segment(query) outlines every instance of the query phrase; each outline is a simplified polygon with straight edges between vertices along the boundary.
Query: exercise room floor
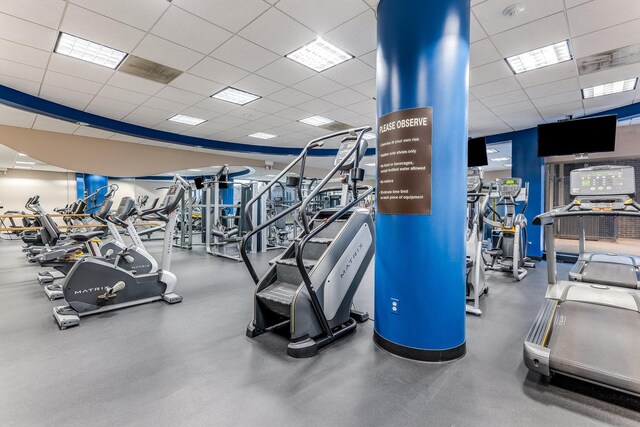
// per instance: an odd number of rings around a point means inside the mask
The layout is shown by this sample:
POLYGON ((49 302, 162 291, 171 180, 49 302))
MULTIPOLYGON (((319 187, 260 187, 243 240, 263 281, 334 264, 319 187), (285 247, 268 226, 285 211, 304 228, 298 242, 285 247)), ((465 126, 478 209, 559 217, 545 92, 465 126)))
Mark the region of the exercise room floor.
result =
MULTIPOLYGON (((178 291, 185 300, 174 306, 159 302, 83 318, 79 327, 60 331, 52 316, 52 307, 62 303, 49 301, 34 278, 39 268, 26 262, 18 242, 0 241, 0 403, 0 426, 110 426, 114 425, 159 426, 353 426, 552 425, 575 426, 608 425, 637 425, 640 420, 640 400, 581 382, 556 378, 549 386, 527 371, 522 360, 522 342, 542 302, 546 286, 546 268, 541 263, 519 284, 498 273, 491 276, 490 295, 482 301, 483 317, 467 316, 467 356, 456 362, 436 365, 399 359, 376 347, 372 340, 373 322, 360 325, 356 334, 328 348, 315 358, 298 360, 287 357, 285 339, 268 333, 252 341, 243 334, 252 314, 252 284, 243 264, 209 256, 200 249, 175 251, 173 270, 180 280, 178 291)), ((373 310, 373 274, 369 271, 355 300, 359 309, 373 310)), ((258 256, 261 269, 276 254, 272 252, 258 256)), ((148 244, 154 254, 160 250, 160 241, 148 244)), ((568 265, 560 265, 560 275, 566 274, 568 265)))

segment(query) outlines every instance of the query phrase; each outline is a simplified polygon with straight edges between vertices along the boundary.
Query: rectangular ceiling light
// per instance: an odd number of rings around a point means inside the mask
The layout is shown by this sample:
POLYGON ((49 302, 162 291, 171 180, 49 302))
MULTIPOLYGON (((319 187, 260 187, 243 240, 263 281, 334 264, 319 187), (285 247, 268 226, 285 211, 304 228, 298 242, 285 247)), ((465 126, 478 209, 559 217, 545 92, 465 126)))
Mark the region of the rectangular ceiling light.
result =
POLYGON ((353 58, 353 56, 328 42, 320 38, 306 45, 287 55, 286 57, 318 72, 321 72, 334 66, 353 58))
POLYGON ((509 157, 497 157, 499 158, 494 158, 488 159, 495 162, 506 161, 511 160, 511 158, 509 157))
POLYGON ((317 116, 314 116, 299 120, 299 122, 307 124, 314 126, 321 126, 329 124, 334 122, 334 120, 319 116, 315 115, 317 116))
POLYGON ((16 164, 33 165, 37 164, 35 162, 23 161, 15 161, 16 164))
POLYGON ((267 139, 271 139, 276 137, 279 135, 276 135, 264 132, 258 132, 253 134, 247 135, 250 137, 267 140, 267 139))
POLYGON ((630 79, 582 89, 583 99, 588 99, 601 96, 607 95, 614 94, 627 91, 635 90, 637 83, 638 78, 633 78, 635 79, 630 79))
POLYGON ((33 168, 32 167, 24 166, 13 166, 14 169, 25 169, 29 170, 33 168))
POLYGON ((365 166, 371 166, 369 167, 375 166, 376 166, 376 165, 375 161, 374 163, 366 163, 365 166))
POLYGON ((214 98, 233 103, 240 105, 244 105, 260 98, 260 96, 256 95, 240 90, 230 87, 224 89, 211 96, 214 98))
POLYGON ((512 164, 508 163, 503 165, 506 167, 512 167, 512 164))
POLYGON ((207 120, 180 114, 177 114, 167 120, 171 121, 189 125, 194 125, 192 126, 198 125, 207 121, 207 120))
POLYGON ((60 32, 54 52, 110 68, 115 70, 127 55, 127 53, 68 34, 60 32))
POLYGON ((366 140, 374 140, 378 137, 372 132, 367 132, 369 133, 365 133, 363 137, 366 140))
POLYGON ((189 169, 189 171, 197 172, 201 172, 203 170, 199 169, 189 169))
POLYGON ((572 58, 567 39, 554 44, 517 55, 505 59, 513 72, 517 74, 560 63, 571 60, 572 58))
POLYGON ((23 153, 18 153, 18 156, 27 157, 27 155, 23 153))
POLYGON ((485 151, 489 154, 497 153, 498 151, 498 150, 491 148, 489 148, 485 151))

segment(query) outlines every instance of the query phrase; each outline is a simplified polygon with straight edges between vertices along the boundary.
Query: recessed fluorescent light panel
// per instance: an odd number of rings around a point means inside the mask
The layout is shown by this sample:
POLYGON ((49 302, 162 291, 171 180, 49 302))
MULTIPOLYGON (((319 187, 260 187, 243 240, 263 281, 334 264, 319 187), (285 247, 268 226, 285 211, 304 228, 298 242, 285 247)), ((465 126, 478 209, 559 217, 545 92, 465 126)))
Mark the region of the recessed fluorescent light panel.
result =
POLYGON ((353 58, 354 57, 330 43, 320 38, 306 45, 287 55, 286 57, 318 72, 321 72, 334 66, 353 58))
POLYGON ((22 166, 13 166, 14 169, 28 169, 28 170, 32 169, 32 167, 22 166))
POLYGON ((259 96, 243 91, 230 87, 224 89, 211 96, 214 98, 233 103, 240 105, 244 105, 260 98, 259 96))
POLYGON ((517 74, 560 63, 571 60, 572 58, 567 39, 564 41, 507 58, 506 60, 513 72, 517 74))
POLYGON ((23 153, 18 153, 18 156, 27 157, 27 155, 23 153))
POLYGON ((367 132, 369 133, 365 133, 363 137, 366 140, 375 140, 377 138, 375 134, 372 132, 367 132))
POLYGON ((207 121, 207 120, 180 114, 178 114, 168 119, 170 121, 176 122, 189 125, 194 125, 192 126, 198 125, 207 121))
POLYGON ((307 124, 314 126, 321 126, 332 123, 335 121, 318 115, 299 120, 299 122, 307 124))
POLYGON ((487 154, 491 154, 499 152, 498 151, 498 150, 491 148, 489 148, 486 150, 487 154))
POLYGON ((197 172, 201 172, 203 170, 199 169, 189 169, 189 171, 197 172))
POLYGON ((503 165, 506 167, 512 167, 512 164, 508 163, 503 165))
POLYGON ((376 166, 376 163, 366 163, 365 166, 371 166, 369 167, 373 166, 376 166))
POLYGON ((77 37, 61 32, 58 39, 54 52, 110 68, 115 70, 127 55, 127 53, 77 37))
POLYGON ((619 93, 627 91, 635 90, 637 83, 638 78, 633 78, 635 79, 630 79, 582 89, 583 99, 588 99, 601 96, 619 93))
POLYGON ((33 165, 37 164, 35 162, 21 161, 17 161, 14 163, 19 164, 29 165, 33 165))
POLYGON ((271 139, 276 137, 278 136, 273 134, 262 132, 258 132, 247 136, 249 136, 250 137, 267 140, 267 139, 271 139))
POLYGON ((488 159, 495 162, 507 161, 512 159, 509 157, 497 157, 499 158, 494 158, 488 159))

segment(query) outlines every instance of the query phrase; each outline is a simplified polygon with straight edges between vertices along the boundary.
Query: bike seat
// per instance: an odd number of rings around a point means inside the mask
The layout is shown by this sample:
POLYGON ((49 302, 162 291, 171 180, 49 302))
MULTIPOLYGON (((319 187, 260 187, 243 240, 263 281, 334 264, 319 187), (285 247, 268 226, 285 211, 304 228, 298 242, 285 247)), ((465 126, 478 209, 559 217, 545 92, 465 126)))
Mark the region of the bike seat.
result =
POLYGON ((78 233, 70 234, 69 237, 73 240, 79 242, 86 242, 95 237, 102 235, 104 233, 101 231, 91 231, 93 232, 78 233))

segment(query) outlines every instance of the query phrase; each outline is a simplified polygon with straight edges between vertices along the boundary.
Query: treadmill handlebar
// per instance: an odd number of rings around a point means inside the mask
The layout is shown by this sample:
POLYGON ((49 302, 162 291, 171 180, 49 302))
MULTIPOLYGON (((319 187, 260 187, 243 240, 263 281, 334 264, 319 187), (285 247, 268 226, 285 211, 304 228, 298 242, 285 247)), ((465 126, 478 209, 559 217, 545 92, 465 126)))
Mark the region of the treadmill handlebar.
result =
POLYGON ((593 210, 584 210, 579 208, 580 204, 573 200, 571 203, 565 206, 554 209, 536 216, 533 221, 533 225, 546 225, 554 223, 556 218, 571 217, 600 216, 611 216, 640 217, 640 204, 634 201, 628 204, 626 204, 623 210, 616 210, 612 209, 608 210, 603 209, 593 210))

